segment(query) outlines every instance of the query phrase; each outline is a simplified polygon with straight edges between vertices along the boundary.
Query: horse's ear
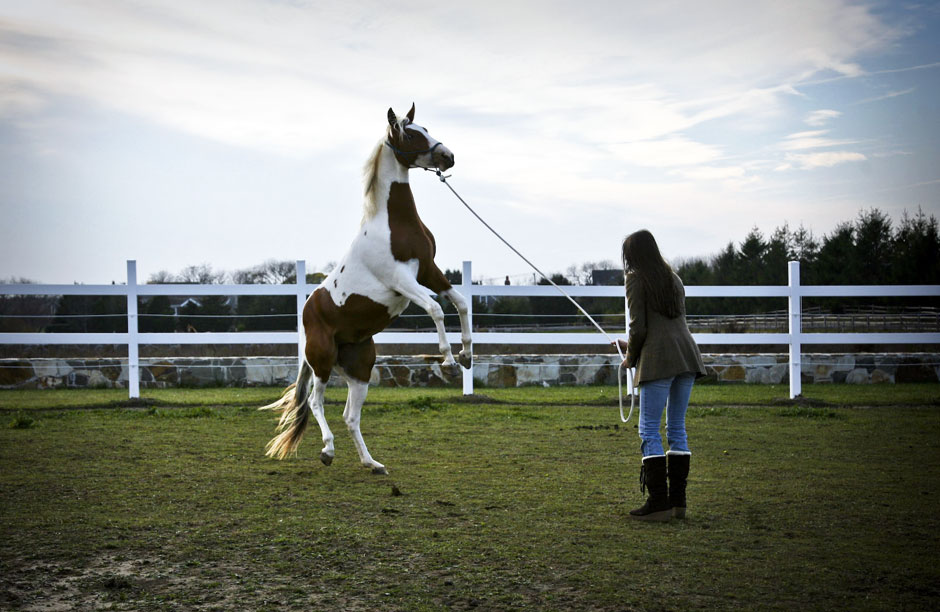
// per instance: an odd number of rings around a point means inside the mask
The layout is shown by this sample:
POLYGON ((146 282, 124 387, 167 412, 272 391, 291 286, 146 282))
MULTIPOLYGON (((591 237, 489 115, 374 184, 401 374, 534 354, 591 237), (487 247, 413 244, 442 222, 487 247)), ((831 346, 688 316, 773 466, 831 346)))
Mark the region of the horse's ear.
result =
POLYGON ((389 124, 394 127, 397 125, 397 117, 395 113, 391 107, 388 110, 387 116, 389 124))
POLYGON ((413 102, 411 109, 406 115, 409 120, 409 122, 414 122, 415 110, 415 106, 413 102))

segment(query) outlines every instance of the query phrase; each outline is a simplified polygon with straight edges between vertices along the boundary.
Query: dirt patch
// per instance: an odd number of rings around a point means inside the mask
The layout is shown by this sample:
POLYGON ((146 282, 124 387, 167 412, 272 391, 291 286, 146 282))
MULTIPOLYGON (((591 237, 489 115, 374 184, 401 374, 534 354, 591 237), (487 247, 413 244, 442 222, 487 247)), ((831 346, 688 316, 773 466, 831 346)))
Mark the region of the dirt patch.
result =
MULTIPOLYGON (((110 554, 87 560, 83 566, 70 566, 51 563, 33 563, 8 572, 0 581, 0 609, 15 609, 27 612, 60 612, 78 610, 148 610, 160 602, 174 601, 184 609, 192 611, 249 609, 279 602, 278 592, 288 587, 271 574, 264 577, 265 588, 261 599, 256 598, 257 570, 237 564, 219 563, 180 563, 157 557, 126 558, 110 554)), ((316 603, 317 596, 312 592, 304 596, 305 604, 316 603)))
POLYGON ((771 401, 770 404, 774 406, 787 406, 810 407, 831 407, 834 405, 826 401, 800 396, 793 399, 776 399, 771 401))
POLYGON ((464 395, 453 398, 448 398, 448 403, 465 404, 473 405, 476 404, 503 404, 508 403, 502 400, 495 399, 485 395, 476 393, 471 395, 464 395))

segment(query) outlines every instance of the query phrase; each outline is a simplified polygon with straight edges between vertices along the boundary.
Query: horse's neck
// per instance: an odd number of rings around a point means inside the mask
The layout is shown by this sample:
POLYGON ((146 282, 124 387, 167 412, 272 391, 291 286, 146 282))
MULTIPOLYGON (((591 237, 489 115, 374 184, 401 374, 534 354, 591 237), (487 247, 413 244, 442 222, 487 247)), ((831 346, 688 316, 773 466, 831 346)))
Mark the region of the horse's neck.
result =
POLYGON ((363 223, 376 218, 388 219, 390 205, 396 215, 403 213, 409 217, 413 215, 414 219, 418 220, 417 214, 409 182, 409 169, 398 162, 393 153, 388 147, 383 146, 379 154, 372 190, 369 196, 373 200, 366 203, 363 223))

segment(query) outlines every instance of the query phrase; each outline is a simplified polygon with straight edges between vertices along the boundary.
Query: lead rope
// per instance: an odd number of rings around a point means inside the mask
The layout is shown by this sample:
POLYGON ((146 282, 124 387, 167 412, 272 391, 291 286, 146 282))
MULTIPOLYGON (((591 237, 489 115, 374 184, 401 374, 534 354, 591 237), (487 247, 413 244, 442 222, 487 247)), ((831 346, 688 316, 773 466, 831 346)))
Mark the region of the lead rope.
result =
POLYGON ((635 396, 634 374, 631 367, 630 380, 630 411, 625 419, 623 415, 623 390, 622 383, 624 364, 624 355, 619 345, 594 319, 591 315, 566 292, 546 275, 506 240, 479 215, 453 188, 446 180, 449 176, 445 176, 441 170, 432 170, 428 168, 424 170, 435 172, 438 177, 467 209, 488 229, 501 241, 542 277, 552 285, 580 311, 608 340, 617 350, 621 361, 617 372, 618 388, 618 395, 620 418, 623 423, 628 423, 634 410, 635 396))

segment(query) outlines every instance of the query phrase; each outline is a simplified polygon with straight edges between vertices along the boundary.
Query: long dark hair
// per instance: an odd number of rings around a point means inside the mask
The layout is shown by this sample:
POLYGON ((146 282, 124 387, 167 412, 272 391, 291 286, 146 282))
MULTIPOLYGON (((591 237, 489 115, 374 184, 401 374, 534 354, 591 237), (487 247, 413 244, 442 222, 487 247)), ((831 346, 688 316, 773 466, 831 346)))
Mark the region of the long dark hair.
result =
POLYGON ((632 233, 625 238, 622 247, 622 259, 625 272, 632 272, 638 276, 646 293, 649 304, 653 310, 671 319, 679 316, 682 312, 681 295, 675 283, 672 269, 662 256, 652 234, 646 229, 632 233))

